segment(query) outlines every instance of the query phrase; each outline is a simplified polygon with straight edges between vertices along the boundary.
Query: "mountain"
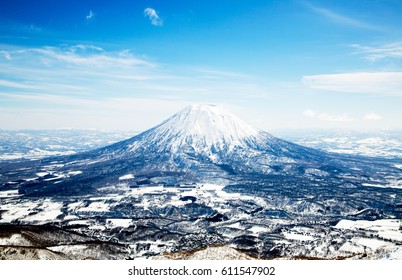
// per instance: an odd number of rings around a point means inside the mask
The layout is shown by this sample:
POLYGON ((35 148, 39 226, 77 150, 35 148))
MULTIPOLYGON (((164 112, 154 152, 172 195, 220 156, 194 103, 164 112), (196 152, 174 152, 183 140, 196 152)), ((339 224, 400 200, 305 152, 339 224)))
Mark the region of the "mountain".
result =
POLYGON ((327 157, 327 153, 293 144, 275 137, 268 133, 249 125, 222 107, 211 105, 192 105, 174 115, 160 124, 139 135, 125 141, 98 150, 96 154, 90 153, 91 157, 98 157, 103 160, 112 159, 132 160, 136 159, 140 161, 144 160, 143 171, 151 170, 176 171, 195 171, 199 173, 200 165, 208 165, 209 170, 216 170, 217 168, 230 169, 234 172, 256 172, 269 173, 275 171, 271 168, 280 164, 289 164, 315 162, 327 157))
MULTIPOLYGON (((182 110, 158 125, 132 138, 95 150, 68 156, 57 157, 17 164, 18 168, 28 170, 26 176, 34 176, 38 173, 48 173, 48 178, 40 182, 30 181, 23 183, 18 191, 28 195, 68 195, 95 192, 98 188, 119 183, 121 178, 142 178, 164 177, 164 180, 156 180, 152 182, 168 184, 183 182, 191 183, 196 182, 225 182, 225 184, 239 180, 276 176, 274 180, 294 179, 312 179, 333 181, 343 174, 361 181, 361 177, 375 177, 372 170, 381 171, 390 167, 379 162, 374 165, 371 159, 337 155, 301 146, 275 137, 268 133, 249 125, 222 107, 211 105, 193 105, 182 110)), ((11 172, 11 177, 3 176, 3 180, 13 181, 19 179, 11 172)), ((2 168, 11 171, 16 168, 12 163, 2 168)))
POLYGON ((336 154, 305 147, 280 139, 249 125, 219 106, 197 105, 186 108, 160 124, 132 138, 93 151, 35 160, 0 162, 0 230, 3 234, 5 246, 0 246, 0 258, 31 258, 42 253, 51 258, 141 258, 165 254, 182 259, 183 253, 208 252, 205 248, 235 248, 255 258, 377 258, 398 256, 402 250, 401 242, 402 192, 402 162, 398 160, 336 154))

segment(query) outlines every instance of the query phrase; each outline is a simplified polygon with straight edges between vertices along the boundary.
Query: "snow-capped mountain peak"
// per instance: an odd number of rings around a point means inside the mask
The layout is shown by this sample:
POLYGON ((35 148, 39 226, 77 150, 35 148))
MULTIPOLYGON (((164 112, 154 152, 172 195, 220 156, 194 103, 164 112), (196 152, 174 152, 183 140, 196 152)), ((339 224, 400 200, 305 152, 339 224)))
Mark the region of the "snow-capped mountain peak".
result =
MULTIPOLYGON (((132 138, 105 149, 109 158, 114 157, 118 154, 125 158, 134 158, 147 159, 144 169, 155 168, 161 170, 199 170, 205 163, 222 164, 230 165, 243 170, 248 169, 254 169, 265 173, 271 171, 270 164, 292 163, 299 159, 311 156, 316 156, 316 152, 284 141, 273 136, 246 123, 221 106, 209 105, 194 105, 185 108, 160 124, 132 138)), ((207 166, 206 171, 212 170, 216 167, 207 166)))
POLYGON ((241 142, 242 139, 258 135, 261 131, 247 124, 224 108, 220 106, 212 105, 191 105, 171 117, 153 129, 154 134, 158 136, 162 140, 168 138, 175 139, 181 142, 188 142, 194 140, 201 141, 205 145, 209 146, 221 143, 241 142))
POLYGON ((137 142, 133 143, 132 151, 143 145, 144 141, 148 145, 155 147, 159 150, 169 151, 174 154, 180 153, 185 150, 204 155, 212 159, 216 157, 217 152, 228 153, 236 147, 246 147, 250 141, 254 142, 261 135, 262 131, 249 125, 237 117, 221 106, 209 105, 192 105, 177 113, 157 126, 143 133, 141 143, 137 142))
POLYGON ((176 155, 184 150, 204 155, 212 159, 220 152, 227 153, 236 148, 248 148, 251 142, 256 143, 264 134, 264 140, 271 135, 249 125, 221 106, 213 105, 193 105, 185 108, 155 127, 134 138, 136 141, 132 143, 130 150, 134 151, 144 146, 153 147, 160 151, 168 151, 176 155))

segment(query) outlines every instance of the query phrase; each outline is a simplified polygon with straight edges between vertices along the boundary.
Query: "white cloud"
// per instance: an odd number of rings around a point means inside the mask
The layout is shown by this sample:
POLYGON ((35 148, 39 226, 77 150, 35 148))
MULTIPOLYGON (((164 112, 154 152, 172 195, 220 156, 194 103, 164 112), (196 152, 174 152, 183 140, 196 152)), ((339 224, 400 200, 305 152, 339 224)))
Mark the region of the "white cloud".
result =
POLYGON ((5 80, 0 80, 0 87, 14 88, 23 89, 32 89, 32 86, 23 84, 21 83, 5 80))
POLYGON ((94 18, 95 17, 95 13, 91 10, 88 11, 90 12, 86 15, 85 19, 86 17, 86 20, 90 20, 94 18))
POLYGON ((5 59, 9 60, 13 59, 12 58, 9 52, 5 51, 0 51, 0 53, 5 59))
POLYGON ((321 121, 338 122, 350 122, 354 121, 354 118, 347 114, 333 115, 326 113, 318 113, 310 109, 308 109, 303 112, 303 115, 309 118, 316 119, 321 121))
MULTIPOLYGON (((22 90, 32 95, 42 94, 57 95, 87 95, 92 96, 114 94, 128 95, 140 87, 146 88, 156 80, 161 80, 165 79, 163 74, 159 72, 158 65, 141 58, 126 50, 111 52, 106 51, 96 46, 88 45, 78 45, 67 47, 48 47, 24 49, 11 47, 7 50, 13 58, 12 60, 0 60, 0 78, 0 92, 8 91, 15 92, 22 90)), ((137 94, 145 94, 148 89, 144 89, 137 94)))
POLYGON ((382 116, 379 115, 375 113, 369 113, 364 116, 364 120, 371 121, 377 121, 382 119, 382 116))
POLYGON ((144 11, 144 16, 149 18, 151 20, 151 24, 155 26, 163 26, 163 19, 161 19, 155 9, 151 8, 146 8, 144 11))
POLYGON ((216 79, 235 78, 249 78, 252 76, 242 73, 234 72, 221 70, 211 69, 200 68, 195 70, 201 74, 200 78, 211 79, 216 79))
POLYGON ((153 67, 154 65, 146 60, 140 59, 134 56, 128 51, 123 51, 112 53, 100 52, 104 49, 94 46, 77 45, 62 49, 54 47, 50 47, 31 49, 28 51, 39 53, 42 57, 42 62, 48 61, 53 62, 56 60, 66 63, 84 66, 107 67, 143 65, 144 66, 153 67), (76 52, 79 48, 81 52, 76 52))
POLYGON ((360 28, 364 29, 375 30, 379 31, 382 30, 380 27, 367 23, 363 21, 352 18, 333 11, 328 9, 317 7, 310 4, 306 3, 306 6, 315 13, 325 17, 326 18, 334 22, 342 25, 360 28))
POLYGON ((309 109, 308 109, 304 111, 303 114, 303 115, 307 117, 314 118, 316 117, 316 113, 313 111, 309 109))
POLYGON ((73 52, 82 51, 104 51, 104 49, 100 47, 92 45, 88 45, 78 44, 67 48, 73 52))
POLYGON ((352 93, 365 93, 385 95, 396 96, 402 96, 402 72, 359 72, 357 73, 327 74, 307 76, 303 76, 302 83, 306 86, 313 89, 352 93))
POLYGON ((366 46, 358 44, 353 44, 352 47, 356 49, 358 54, 362 54, 366 57, 365 58, 371 61, 375 61, 380 60, 387 58, 402 58, 402 42, 392 42, 394 43, 390 43, 374 46, 366 46))

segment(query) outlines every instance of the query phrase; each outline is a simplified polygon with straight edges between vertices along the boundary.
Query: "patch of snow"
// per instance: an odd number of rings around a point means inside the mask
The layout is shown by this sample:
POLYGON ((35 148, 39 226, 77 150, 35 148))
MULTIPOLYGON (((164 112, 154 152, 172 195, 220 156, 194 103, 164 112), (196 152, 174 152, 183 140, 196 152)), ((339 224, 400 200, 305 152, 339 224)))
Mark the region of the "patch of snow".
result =
POLYGON ((378 232, 378 236, 383 238, 387 240, 398 241, 398 242, 402 242, 402 232, 393 230, 383 230, 378 232))
POLYGON ((393 188, 402 189, 402 180, 396 179, 392 179, 388 181, 389 183, 390 184, 386 186, 389 188, 393 188))
POLYGON ((348 241, 344 243, 339 249, 340 252, 344 252, 356 254, 361 254, 365 253, 365 248, 361 245, 356 244, 350 241, 348 241))
POLYGON ((82 201, 77 201, 79 202, 70 203, 68 206, 69 213, 70 212, 76 210, 76 208, 77 208, 84 205, 84 202, 82 201))
POLYGON ((248 229, 248 230, 252 232, 253 232, 253 234, 257 235, 259 234, 267 231, 267 228, 260 226, 254 226, 248 229))
POLYGON ((352 238, 352 242, 357 243, 355 244, 361 245, 365 247, 369 248, 373 251, 375 251, 381 248, 393 246, 395 245, 393 243, 380 240, 372 238, 352 238))
POLYGON ((361 220, 354 221, 350 220, 343 220, 339 221, 335 228, 340 229, 348 229, 352 230, 359 229, 364 229, 378 231, 386 229, 397 231, 399 230, 401 224, 401 220, 391 219, 384 219, 382 220, 377 220, 373 221, 361 220))
POLYGON ((90 225, 92 222, 89 220, 72 220, 74 221, 70 221, 69 220, 68 225, 90 225))
POLYGON ((285 232, 283 233, 286 239, 296 240, 301 241, 310 241, 314 240, 314 237, 309 235, 300 234, 300 233, 289 232, 285 232))
POLYGON ((38 179, 38 177, 32 177, 34 178, 30 178, 24 179, 26 182, 33 181, 38 179))
POLYGON ((108 212, 109 210, 109 204, 107 204, 103 202, 93 202, 86 207, 84 207, 77 209, 77 212, 108 212))
POLYGON ((66 221, 74 220, 79 219, 79 217, 75 215, 69 215, 65 216, 63 220, 66 221))
POLYGON ((94 224, 96 225, 92 225, 87 228, 89 229, 99 231, 103 231, 107 228, 105 226, 101 225, 100 225, 94 224))
POLYGON ((15 221, 23 218, 34 212, 36 207, 39 205, 39 202, 26 202, 22 201, 24 202, 19 202, 18 204, 14 203, 7 203, 9 204, 0 205, 0 210, 6 211, 1 214, 1 218, 0 223, 11 223, 15 221))
POLYGON ((308 174, 319 176, 328 176, 329 174, 328 172, 313 168, 309 168, 305 170, 305 173, 308 174))
POLYGON ((10 190, 6 191, 0 191, 0 198, 5 198, 16 197, 20 196, 18 192, 18 190, 10 190))
POLYGON ((126 196, 122 195, 110 194, 112 195, 97 197, 92 197, 88 199, 91 201, 95 201, 106 200, 110 200, 119 201, 126 196))
POLYGON ((54 202, 50 200, 46 200, 37 208, 40 212, 36 214, 28 216, 29 217, 24 218, 24 221, 31 221, 40 222, 51 221, 55 220, 58 216, 62 214, 61 207, 62 209, 63 203, 58 202, 54 202))
POLYGON ((396 241, 401 242, 402 240, 402 233, 400 229, 401 225, 401 220, 391 219, 384 219, 382 220, 371 221, 361 220, 355 221, 347 220, 343 220, 339 221, 335 228, 339 229, 358 230, 365 230, 370 231, 376 233, 378 237, 388 240, 396 241))
POLYGON ((184 206, 189 203, 191 202, 187 201, 183 201, 182 199, 181 201, 179 197, 173 197, 172 200, 167 203, 168 204, 176 207, 180 207, 184 206))
POLYGON ((106 219, 106 223, 111 226, 114 227, 128 228, 131 224, 132 223, 132 219, 106 219))
POLYGON ((385 188, 388 186, 376 184, 364 183, 362 183, 362 186, 375 187, 381 188, 385 188))
POLYGON ((357 211, 350 212, 349 215, 358 215, 364 212, 365 211, 371 209, 369 208, 364 208, 364 209, 357 211))
POLYGON ((127 174, 118 178, 120 179, 118 180, 124 180, 133 179, 134 177, 134 175, 132 174, 127 174))
POLYGON ((225 226, 231 228, 244 230, 244 226, 243 226, 238 222, 231 224, 225 226))
POLYGON ((65 178, 68 177, 64 174, 51 174, 56 177, 49 178, 44 180, 45 181, 53 181, 59 179, 65 178))
POLYGON ((82 171, 69 171, 68 174, 69 175, 73 176, 76 175, 82 174, 82 171))

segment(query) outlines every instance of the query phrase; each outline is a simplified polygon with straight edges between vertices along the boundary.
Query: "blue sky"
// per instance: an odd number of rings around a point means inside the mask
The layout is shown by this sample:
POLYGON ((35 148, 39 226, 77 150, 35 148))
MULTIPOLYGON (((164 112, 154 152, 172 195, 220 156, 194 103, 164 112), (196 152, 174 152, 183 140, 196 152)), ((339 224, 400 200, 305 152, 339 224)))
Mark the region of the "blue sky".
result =
POLYGON ((255 1, 193 1, 189 0, 133 1, 65 1, 41 0, 33 1, 3 0, 0 9, 0 129, 48 129, 64 127, 143 130, 156 124, 187 105, 199 103, 221 104, 253 125, 268 131, 281 128, 397 129, 402 128, 402 2, 395 0, 304 1, 300 0, 255 1))

